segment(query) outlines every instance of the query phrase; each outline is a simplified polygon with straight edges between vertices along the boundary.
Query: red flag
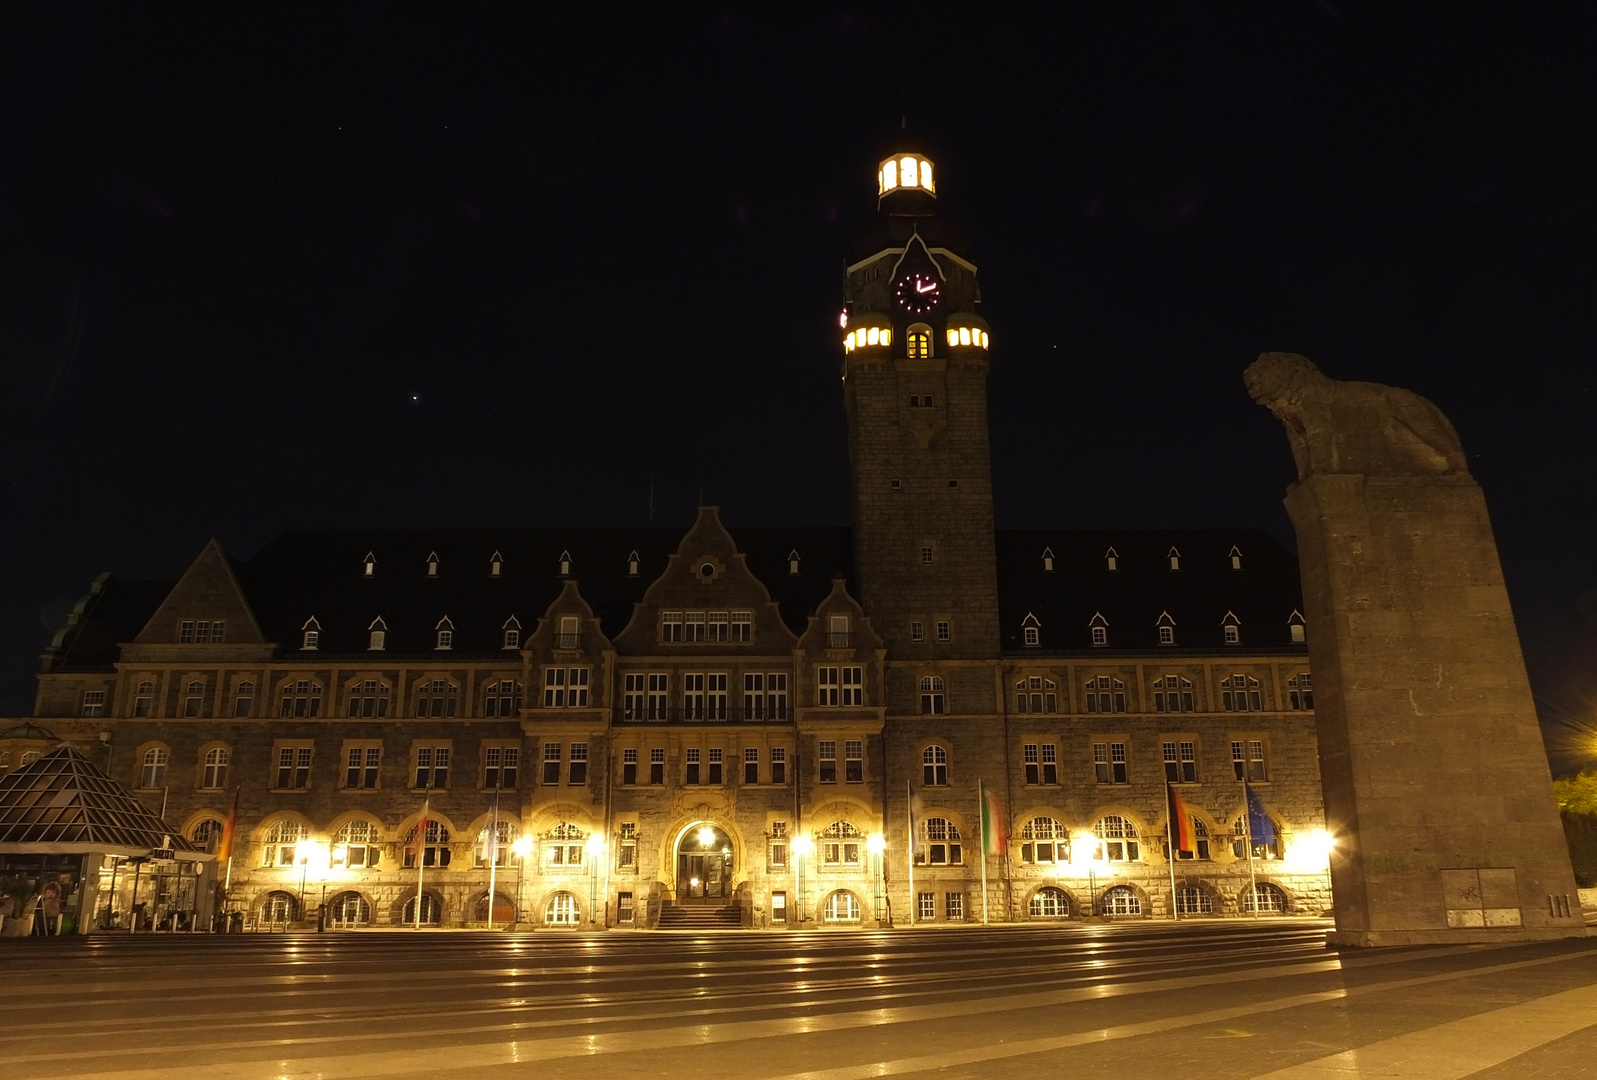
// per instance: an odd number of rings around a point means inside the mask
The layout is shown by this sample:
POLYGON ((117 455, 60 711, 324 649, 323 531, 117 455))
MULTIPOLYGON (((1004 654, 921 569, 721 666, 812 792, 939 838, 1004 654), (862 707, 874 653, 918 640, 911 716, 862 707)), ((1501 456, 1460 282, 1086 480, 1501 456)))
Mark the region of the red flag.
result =
POLYGON ((986 787, 984 782, 979 781, 979 788, 982 836, 984 851, 988 854, 1004 855, 1008 852, 1009 836, 1003 809, 996 792, 986 787))
POLYGON ((1173 848, 1181 852, 1196 854, 1195 832, 1191 814, 1175 787, 1167 781, 1167 808, 1171 825, 1169 832, 1173 848))
POLYGON ((239 789, 236 788, 233 802, 229 813, 225 821, 217 851, 217 859, 221 860, 230 858, 234 842, 237 820, 239 801, 239 789))

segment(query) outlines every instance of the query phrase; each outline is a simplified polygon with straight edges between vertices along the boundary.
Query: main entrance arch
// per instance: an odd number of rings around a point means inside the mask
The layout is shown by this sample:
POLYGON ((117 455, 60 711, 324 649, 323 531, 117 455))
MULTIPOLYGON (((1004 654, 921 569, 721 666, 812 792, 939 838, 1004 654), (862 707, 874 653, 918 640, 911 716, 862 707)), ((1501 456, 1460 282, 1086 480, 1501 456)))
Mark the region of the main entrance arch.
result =
POLYGON ((725 905, 732 890, 732 875, 734 860, 734 844, 726 830, 712 822, 693 823, 680 834, 676 846, 677 879, 676 898, 678 904, 694 904, 725 905))

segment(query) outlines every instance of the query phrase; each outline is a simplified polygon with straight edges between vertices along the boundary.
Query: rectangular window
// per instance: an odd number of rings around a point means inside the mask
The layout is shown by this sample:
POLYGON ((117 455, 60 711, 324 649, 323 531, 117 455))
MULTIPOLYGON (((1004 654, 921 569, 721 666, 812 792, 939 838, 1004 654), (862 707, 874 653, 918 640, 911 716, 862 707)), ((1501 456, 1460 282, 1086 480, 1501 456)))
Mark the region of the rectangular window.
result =
POLYGON ((1042 784, 1058 784, 1056 749, 1056 744, 1042 744, 1041 749, 1042 763, 1042 784))
POLYGON ((308 745, 279 745, 275 788, 281 790, 301 790, 308 787, 312 760, 312 747, 308 745))
POLYGON ((1023 744, 1023 759, 1025 775, 1025 782, 1030 785, 1040 784, 1041 780, 1041 775, 1039 755, 1039 749, 1037 744, 1023 744))
POLYGON ((683 639, 688 642, 703 642, 706 638, 707 617, 705 612, 686 612, 684 623, 685 630, 683 639))
POLYGON ((621 822, 619 833, 619 841, 617 861, 618 867, 624 871, 630 871, 635 869, 637 864, 637 822, 621 822))
POLYGON ((645 675, 641 673, 628 673, 623 675, 623 720, 637 721, 646 719, 646 704, 645 675))
POLYGON ((178 643, 183 644, 189 644, 194 642, 195 625, 193 621, 182 621, 179 628, 178 643))
POLYGON ((923 922, 934 921, 936 912, 935 892, 920 892, 918 896, 918 919, 923 922))
POLYGON ((652 748, 650 752, 650 765, 649 784, 654 785, 660 785, 664 783, 665 752, 664 748, 652 748))
POLYGON ((945 896, 945 918, 949 920, 964 920, 964 894, 956 892, 947 892, 945 896))
POLYGON ((1267 780, 1267 774, 1264 753, 1264 744, 1262 739, 1244 739, 1232 741, 1232 753, 1235 779, 1260 782, 1267 780))
POLYGON ((625 924, 632 924, 635 920, 633 893, 628 891, 618 892, 617 913, 618 921, 625 924))
POLYGON ((747 746, 744 750, 744 764, 743 783, 749 785, 759 784, 759 749, 747 746))
POLYGON ((818 779, 820 783, 837 783, 836 742, 832 740, 821 740, 818 744, 818 754, 819 768, 818 779))
POLYGON ((766 690, 765 719, 775 721, 785 721, 789 719, 788 687, 788 675, 784 672, 766 674, 766 690))
POLYGON ((543 748, 543 772, 542 783, 547 786, 559 785, 563 751, 562 743, 554 742, 545 742, 543 748))
POLYGON ((847 740, 845 744, 845 753, 846 783, 863 783, 863 742, 858 740, 847 740))
POLYGON ((104 715, 106 692, 102 691, 84 691, 81 715, 85 717, 96 717, 104 715))
POLYGON ((724 757, 722 748, 709 748, 708 753, 708 768, 709 774, 708 783, 718 785, 724 783, 724 757))
POLYGON ((685 776, 684 782, 689 785, 697 785, 703 783, 702 758, 702 752, 700 748, 686 748, 684 752, 685 776))
POLYGON ((728 704, 727 675, 723 673, 710 673, 705 676, 705 718, 714 721, 725 721, 728 717, 728 704))
POLYGON ((585 785, 588 762, 588 746, 586 742, 575 742, 570 745, 569 764, 569 784, 573 786, 585 785))
POLYGON ((770 749, 771 772, 771 784, 786 784, 786 749, 782 747, 774 747, 770 749))
POLYGON ((1162 753, 1167 781, 1174 783, 1197 783, 1197 775, 1195 741, 1164 741, 1162 745, 1162 753))
POLYGON ((770 904, 772 924, 778 924, 785 925, 787 921, 787 894, 783 891, 772 892, 770 904))
POLYGON ((832 666, 817 667, 816 705, 821 706, 838 706, 840 702, 840 671, 838 667, 832 666))
POLYGON ((1304 672, 1287 679, 1289 704, 1291 709, 1302 711, 1313 710, 1314 706, 1313 699, 1312 678, 1310 673, 1304 672))
POLYGON ((589 668, 552 668, 545 669, 544 708, 587 707, 590 673, 589 668))
POLYGON ((495 746, 486 746, 483 750, 484 772, 484 787, 491 789, 514 786, 513 780, 507 783, 506 770, 504 763, 506 753, 519 756, 518 749, 495 746))
POLYGON ((380 746, 346 745, 346 768, 345 787, 349 789, 374 789, 378 787, 380 770, 381 750, 380 746))
POLYGON ((708 612, 708 640, 712 642, 726 642, 730 640, 730 612, 708 612))
POLYGON ((623 749, 622 766, 622 775, 621 782, 625 785, 633 785, 637 784, 638 764, 638 752, 636 748, 623 749))
POLYGON ((731 615, 731 641, 749 643, 752 639, 752 612, 744 611, 733 611, 731 615))
POLYGON ((781 869, 786 867, 788 863, 788 829, 785 820, 771 823, 770 832, 771 842, 769 848, 768 869, 781 869))
POLYGON ((859 666, 850 666, 841 668, 841 704, 845 706, 863 706, 863 668, 859 666))
POLYGON ((681 642, 683 638, 683 613, 679 611, 666 611, 661 613, 661 629, 660 638, 661 642, 681 642))
POLYGON ((947 621, 936 621, 936 640, 941 643, 945 643, 951 641, 951 624, 947 621))
POLYGON ((414 749, 415 765, 415 780, 414 787, 418 789, 443 789, 447 787, 451 750, 446 746, 419 746, 414 749))
POLYGON ((663 673, 652 673, 647 676, 645 719, 652 721, 664 721, 668 716, 668 675, 663 673))
POLYGON ((1096 779, 1099 784, 1123 784, 1128 782, 1126 743, 1122 742, 1094 742, 1093 749, 1096 779))
POLYGON ((759 673, 745 673, 743 689, 743 719, 747 721, 765 720, 764 710, 765 702, 764 685, 764 675, 759 673))
POLYGON ((910 623, 910 637, 912 642, 919 643, 925 640, 924 623, 917 620, 910 623))

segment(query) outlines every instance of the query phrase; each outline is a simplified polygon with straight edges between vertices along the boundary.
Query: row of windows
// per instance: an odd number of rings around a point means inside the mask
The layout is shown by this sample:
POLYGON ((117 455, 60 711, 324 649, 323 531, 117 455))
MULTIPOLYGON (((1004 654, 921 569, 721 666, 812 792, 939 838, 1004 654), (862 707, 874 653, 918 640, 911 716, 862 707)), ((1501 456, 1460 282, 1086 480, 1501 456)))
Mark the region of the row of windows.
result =
MULTIPOLYGON (((1199 767, 1199 739, 1195 736, 1172 736, 1161 740, 1160 748, 1165 780, 1174 783, 1198 783, 1201 779, 1199 767)), ((1128 741, 1107 739, 1091 743, 1093 775, 1098 784, 1130 784, 1128 741)), ((1060 783, 1060 755, 1057 743, 1026 742, 1021 746, 1021 762, 1026 785, 1054 785, 1060 783)), ((1231 780, 1268 781, 1264 738, 1237 737, 1230 741, 1231 780)), ((949 748, 935 743, 922 748, 922 784, 929 787, 949 785, 949 748)))
MULTIPOLYGON (((1166 554, 1164 563, 1169 571, 1181 571, 1182 556, 1177 547, 1172 546, 1166 554)), ((1106 571, 1119 572, 1119 557, 1115 548, 1111 545, 1102 556, 1106 571)), ((1243 556, 1238 546, 1231 546, 1227 556, 1230 569, 1240 572, 1243 568, 1243 556)), ((1055 571, 1056 558, 1050 547, 1045 547, 1040 555, 1044 572, 1050 573, 1055 571)))
MULTIPOLYGON (((301 627, 301 651, 320 651, 323 631, 317 618, 312 616, 301 627)), ((434 627, 434 651, 449 651, 453 649, 456 630, 450 618, 445 616, 434 627)), ((388 628, 384 619, 378 616, 367 627, 368 640, 367 651, 385 651, 388 628)), ((512 616, 501 627, 502 641, 501 648, 507 650, 519 649, 522 645, 522 629, 518 619, 512 616)), ((555 641, 555 647, 575 647, 575 639, 580 636, 579 621, 574 617, 561 617, 562 629, 558 631, 555 641), (570 630, 566 629, 566 622, 570 622, 570 630), (572 643, 564 644, 569 637, 572 643)))
MULTIPOLYGON (((379 788, 384 749, 379 741, 345 740, 338 759, 342 766, 342 787, 360 790, 379 788)), ((315 748, 310 742, 278 742, 270 753, 272 788, 279 790, 304 790, 310 786, 315 748)), ((453 747, 419 742, 411 745, 411 778, 414 789, 443 789, 449 786, 453 747)), ((515 788, 519 780, 520 750, 519 746, 483 745, 481 752, 481 779, 483 788, 515 788)), ((214 746, 204 749, 198 763, 198 787, 217 791, 227 787, 234 762, 231 747, 214 746)), ((157 789, 167 786, 172 753, 167 746, 149 746, 140 754, 137 779, 140 789, 157 789)), ((572 744, 581 747, 580 759, 586 761, 586 744, 572 744)))
MULTIPOLYGON (((728 782, 728 767, 732 762, 728 759, 724 748, 685 747, 682 765, 682 783, 689 785, 721 785, 728 782)), ((761 748, 745 747, 742 751, 742 784, 747 785, 760 785, 762 775, 773 785, 787 784, 788 778, 788 752, 786 747, 777 746, 768 748, 762 771, 761 748)), ((648 748, 647 772, 640 770, 640 748, 626 748, 622 750, 621 784, 625 786, 648 785, 657 786, 665 784, 666 770, 666 750, 661 747, 648 748)), ((836 782, 835 744, 833 744, 832 781, 825 781, 826 766, 823 761, 821 772, 823 782, 836 782)))
POLYGON ((752 640, 752 611, 663 611, 660 616, 659 641, 666 643, 725 642, 744 643, 752 640))

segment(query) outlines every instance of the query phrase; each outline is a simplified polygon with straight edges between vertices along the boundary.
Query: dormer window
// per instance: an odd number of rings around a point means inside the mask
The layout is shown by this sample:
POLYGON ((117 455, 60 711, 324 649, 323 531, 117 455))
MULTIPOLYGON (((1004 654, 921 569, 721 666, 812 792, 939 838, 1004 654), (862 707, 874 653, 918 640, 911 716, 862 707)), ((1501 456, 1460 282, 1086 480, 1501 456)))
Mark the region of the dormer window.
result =
POLYGON ((1234 546, 1229 551, 1230 566, 1232 570, 1242 570, 1242 555, 1238 547, 1234 546))
POLYGON ((1240 628, 1239 621, 1233 612, 1228 611, 1222 621, 1222 628, 1225 645, 1235 645, 1240 643, 1240 628))
POLYGON ((1115 549, 1111 547, 1106 552, 1104 556, 1107 571, 1114 572, 1118 570, 1118 556, 1115 549))
POLYGON ((427 557, 427 577, 434 578, 438 576, 439 559, 436 552, 430 552, 427 557))
POLYGON ((368 629, 369 635, 369 641, 368 650, 373 651, 381 651, 385 649, 386 643, 386 624, 380 616, 370 624, 368 629))
POLYGON ((519 649, 521 642, 521 627, 517 618, 513 616, 502 625, 503 635, 503 649, 519 649))
POLYGON ((789 553, 787 557, 788 565, 788 574, 797 576, 800 572, 800 559, 799 555, 795 549, 789 553))
POLYGON ((452 650, 454 629, 451 619, 446 616, 435 626, 436 636, 436 642, 435 649, 440 650, 452 650))
POLYGON ((1294 644, 1306 644, 1306 626, 1304 618, 1299 611, 1294 610, 1289 617, 1288 621, 1290 641, 1294 644))
POLYGON ((317 620, 313 617, 302 626, 302 650, 318 650, 321 630, 317 620))
POLYGON ((1101 613, 1095 613, 1089 624, 1091 644, 1096 647, 1107 646, 1108 642, 1107 638, 1108 626, 1107 621, 1101 613))
POLYGON ((503 556, 497 549, 490 557, 490 576, 496 578, 502 576, 503 556))
POLYGON ((1025 647, 1040 647, 1040 622, 1033 613, 1028 613, 1022 624, 1023 640, 1025 647))
POLYGON ((640 561, 638 551, 634 550, 627 556, 628 574, 629 577, 635 577, 639 575, 640 561))
POLYGON ((368 552, 363 561, 363 576, 369 578, 375 575, 376 560, 373 552, 368 552))
POLYGON ((1167 611, 1162 613, 1156 622, 1159 645, 1164 646, 1175 645, 1175 622, 1167 611))
POLYGON ((1171 571, 1180 571, 1180 552, 1173 546, 1167 554, 1168 564, 1171 571))
POLYGON ((559 558, 559 575, 563 577, 569 576, 571 569, 571 555, 569 551, 561 551, 559 558))
POLYGON ((1044 572, 1052 572, 1056 569, 1054 563, 1055 557, 1051 548, 1045 548, 1042 555, 1043 568, 1044 572))

